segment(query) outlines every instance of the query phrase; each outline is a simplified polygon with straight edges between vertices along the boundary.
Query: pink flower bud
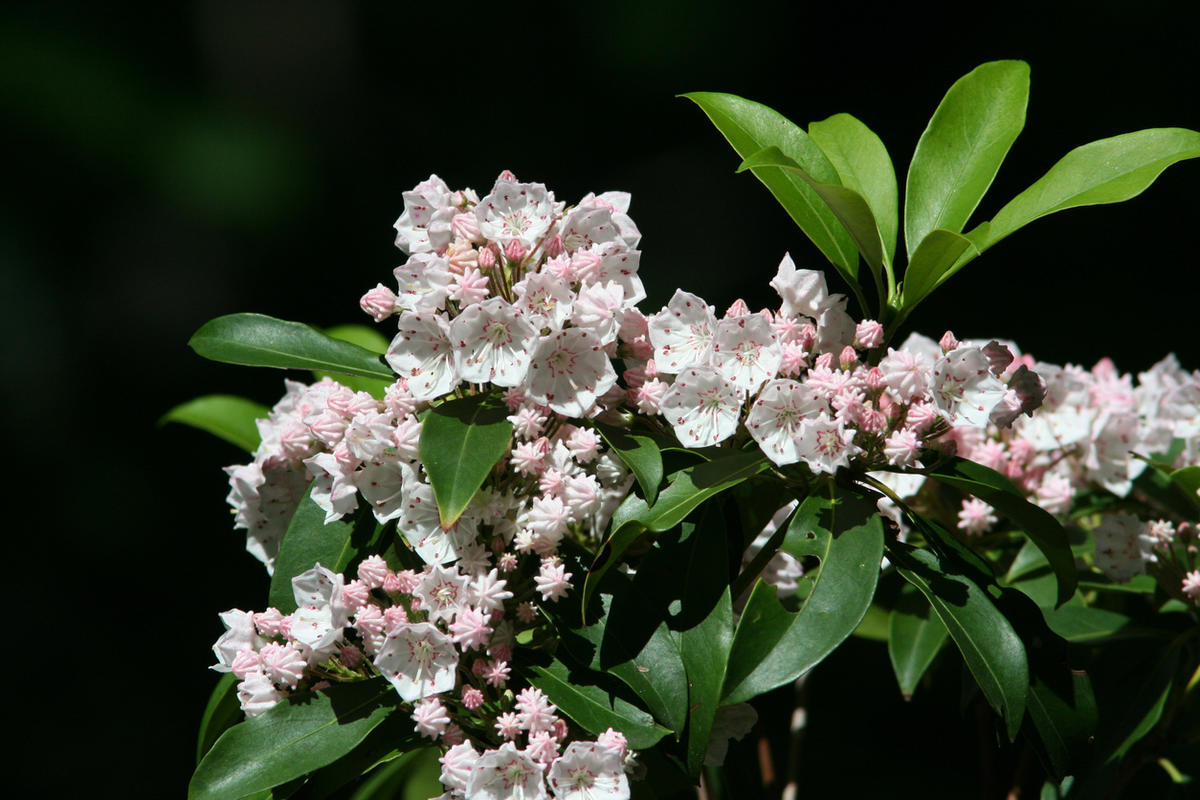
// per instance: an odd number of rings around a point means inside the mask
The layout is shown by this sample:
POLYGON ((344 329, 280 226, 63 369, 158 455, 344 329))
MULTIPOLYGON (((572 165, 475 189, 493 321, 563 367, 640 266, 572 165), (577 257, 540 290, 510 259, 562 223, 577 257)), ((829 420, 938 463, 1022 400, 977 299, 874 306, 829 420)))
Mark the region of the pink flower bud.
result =
POLYGON ((360 300, 360 307, 377 322, 381 322, 396 312, 397 297, 393 291, 379 283, 377 287, 364 294, 360 300))
POLYGON ((478 252, 477 259, 477 268, 482 271, 487 271, 493 269, 498 261, 496 249, 494 244, 490 244, 478 252))
MULTIPOLYGON (((882 390, 886 384, 884 376, 881 370, 877 367, 871 367, 866 373, 865 378, 865 382, 868 389, 873 392, 882 390)), ((887 402, 891 402, 890 397, 887 402)))
POLYGON ((450 271, 455 274, 462 274, 478 267, 478 252, 465 240, 459 239, 447 249, 447 257, 450 271))
POLYGON ((252 618, 259 635, 268 638, 272 638, 281 635, 280 624, 284 617, 278 609, 271 607, 262 612, 255 613, 252 618))
POLYGON ((556 258, 565 252, 565 248, 561 236, 557 234, 547 242, 545 248, 546 256, 551 259, 556 258))
POLYGON ((463 706, 471 710, 477 709, 483 704, 484 698, 483 692, 474 687, 467 687, 462 690, 461 698, 463 706))
POLYGON ((339 661, 347 667, 354 669, 362 662, 362 652, 355 645, 344 645, 338 654, 339 661))
POLYGON ((883 341, 884 330, 882 324, 873 320, 862 320, 856 327, 854 345, 859 348, 869 350, 880 346, 883 341))
POLYGON ((369 589, 381 588, 389 571, 386 561, 380 555, 372 555, 362 561, 357 570, 357 575, 360 581, 369 589))
POLYGON ((239 680, 244 679, 248 673, 260 668, 262 663, 261 658, 258 652, 252 649, 243 649, 238 651, 230 667, 232 672, 239 680))
POLYGON ((525 258, 529 251, 528 247, 519 239, 512 239, 505 247, 504 252, 505 256, 510 262, 519 263, 525 258))
POLYGON ((841 352, 839 358, 839 364, 843 370, 850 370, 858 361, 858 355, 855 349, 848 344, 841 352))
POLYGON ((822 369, 833 369, 833 353, 823 353, 817 357, 813 368, 822 369))
POLYGON ((815 326, 811 323, 805 323, 801 328, 797 337, 797 341, 804 350, 811 351, 815 345, 817 338, 817 331, 815 326))
POLYGON ((517 178, 514 173, 509 170, 505 169, 499 175, 497 181, 517 182, 517 178))
POLYGON ((481 235, 478 223, 478 219, 474 213, 462 213, 455 216, 451 222, 451 229, 455 237, 465 240, 474 244, 483 244, 487 240, 481 235))
POLYGON ((725 318, 732 318, 750 315, 749 307, 743 299, 738 298, 729 307, 725 314, 725 318))
POLYGON ((955 336, 951 331, 947 330, 942 336, 939 341, 939 345, 945 354, 957 348, 959 343, 955 336))
POLYGON ((353 612, 366 605, 369 599, 369 589, 363 581, 355 579, 345 584, 343 588, 343 595, 348 609, 353 612))
POLYGON ((571 258, 571 270, 577 280, 584 284, 594 283, 599 275, 600 265, 600 258, 596 254, 585 251, 578 251, 571 258))

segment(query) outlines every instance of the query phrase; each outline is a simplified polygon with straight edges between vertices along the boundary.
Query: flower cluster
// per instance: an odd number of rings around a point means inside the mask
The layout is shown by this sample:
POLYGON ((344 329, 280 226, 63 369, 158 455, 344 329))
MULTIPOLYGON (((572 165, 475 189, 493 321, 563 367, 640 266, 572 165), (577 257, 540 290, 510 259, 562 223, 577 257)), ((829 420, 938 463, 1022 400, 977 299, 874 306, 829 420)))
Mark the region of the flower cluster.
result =
POLYGON ((1013 358, 1002 345, 970 346, 946 343, 943 348, 914 346, 888 350, 873 366, 867 356, 883 344, 883 326, 871 319, 856 323, 845 311, 845 297, 829 294, 822 272, 798 269, 786 255, 771 283, 781 297, 780 308, 753 313, 739 300, 720 319, 702 299, 681 291, 647 323, 654 357, 651 367, 657 376, 675 376, 663 389, 659 410, 683 445, 697 447, 713 445, 734 437, 741 424, 775 465, 802 463, 815 473, 833 473, 856 457, 866 466, 914 466, 923 449, 952 426, 1010 425, 1019 414, 1032 411, 1041 400, 1042 388, 1036 376, 1024 368, 1004 372, 1013 358))
MULTIPOLYGON (((546 594, 543 578, 500 577, 497 569, 464 573, 458 565, 428 565, 421 571, 394 571, 377 555, 362 560, 352 581, 319 565, 292 579, 296 610, 286 616, 273 607, 257 614, 234 609, 220 615, 227 629, 214 646, 218 670, 238 677, 237 695, 247 716, 261 714, 294 691, 381 676, 394 685, 419 734, 446 746, 441 777, 449 796, 482 800, 504 797, 545 798, 547 784, 555 797, 628 798, 624 736, 611 730, 594 741, 570 740, 568 725, 539 690, 530 686, 513 693, 510 662, 516 635, 535 626, 539 613, 534 604, 534 593, 546 594)), ((561 566, 549 557, 545 562, 561 576, 561 566)))

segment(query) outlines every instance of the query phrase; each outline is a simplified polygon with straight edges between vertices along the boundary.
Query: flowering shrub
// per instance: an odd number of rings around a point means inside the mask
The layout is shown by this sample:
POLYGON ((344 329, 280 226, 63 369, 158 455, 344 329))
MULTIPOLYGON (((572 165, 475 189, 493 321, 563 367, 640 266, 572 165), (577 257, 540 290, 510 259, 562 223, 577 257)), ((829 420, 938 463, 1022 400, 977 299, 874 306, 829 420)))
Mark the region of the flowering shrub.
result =
POLYGON ((168 417, 220 433, 252 453, 248 463, 227 468, 235 523, 270 576, 268 608, 225 611, 213 669, 224 674, 205 716, 191 798, 386 796, 420 750, 437 754, 444 799, 685 797, 702 777, 708 796, 767 796, 783 788, 768 763, 726 772, 728 759, 751 757, 735 743, 755 729, 761 704, 801 678, 853 633, 886 641, 901 691, 909 697, 948 640, 953 641, 1004 738, 1024 740, 1040 759, 1048 793, 1082 797, 1158 758, 1172 770, 1197 665, 1200 376, 1168 358, 1134 380, 1105 361, 1090 370, 1043 364, 1011 342, 894 337, 914 307, 965 264, 1026 223, 1059 209, 1131 198, 1173 162, 1200 155, 1200 134, 1180 129, 1143 131, 1077 148, 988 222, 963 230, 1023 123, 1029 71, 1020 61, 983 64, 952 87, 923 134, 908 174, 903 222, 907 267, 897 281, 898 189, 887 150, 863 124, 843 113, 802 130, 767 108, 730 95, 689 94, 830 261, 865 317, 872 284, 878 300, 874 317, 857 319, 820 270, 801 269, 785 254, 770 282, 780 302, 758 312, 736 299, 723 313, 681 288, 661 310, 644 309, 638 233, 626 193, 608 192, 565 205, 546 187, 503 172, 486 194, 448 187, 436 174, 404 194, 395 240, 407 260, 362 297, 360 308, 389 333, 355 325, 329 332, 249 313, 219 318, 200 328, 190 343, 200 355, 237 364, 316 370, 312 382, 289 381, 274 408, 216 395, 176 409, 168 417), (1143 638, 1151 679, 1135 700, 1095 692, 1090 676, 1120 670, 1119 638, 1143 638))

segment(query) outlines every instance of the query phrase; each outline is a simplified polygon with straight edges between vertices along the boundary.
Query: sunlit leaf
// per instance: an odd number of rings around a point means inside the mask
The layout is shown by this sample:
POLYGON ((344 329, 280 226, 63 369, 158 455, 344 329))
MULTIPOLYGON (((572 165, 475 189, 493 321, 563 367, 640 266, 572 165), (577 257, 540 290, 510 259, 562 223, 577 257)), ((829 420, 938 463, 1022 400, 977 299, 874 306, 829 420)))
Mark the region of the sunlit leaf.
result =
POLYGON ((242 397, 230 395, 206 395, 176 406, 160 418, 159 425, 172 422, 188 425, 208 432, 250 453, 258 449, 261 439, 255 420, 268 417, 269 410, 266 406, 242 397))
POLYGON ((509 447, 513 428, 502 402, 490 395, 479 394, 450 400, 430 409, 423 422, 419 446, 419 454, 435 495, 443 527, 448 528, 456 522, 490 473, 509 447))

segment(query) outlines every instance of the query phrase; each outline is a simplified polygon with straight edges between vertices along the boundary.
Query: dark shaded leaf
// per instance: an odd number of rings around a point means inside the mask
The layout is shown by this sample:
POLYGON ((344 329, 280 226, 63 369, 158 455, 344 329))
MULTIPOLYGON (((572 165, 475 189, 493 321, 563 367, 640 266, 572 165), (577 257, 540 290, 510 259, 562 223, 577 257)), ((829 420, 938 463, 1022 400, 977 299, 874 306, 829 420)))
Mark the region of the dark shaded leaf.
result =
POLYGON ((1077 586, 1077 576, 1069 539, 1062 526, 1053 515, 1027 501, 1016 486, 1006 477, 980 464, 957 458, 929 473, 931 477, 981 499, 1003 514, 1035 543, 1050 564, 1058 581, 1058 604, 1063 604, 1074 594, 1077 586))
POLYGON ((237 678, 231 673, 224 673, 214 688, 207 703, 200 722, 197 744, 196 763, 200 761, 223 732, 241 720, 242 712, 236 693, 237 678))
POLYGON ((597 673, 588 674, 581 670, 572 670, 560 661, 554 660, 547 666, 533 666, 529 668, 529 683, 544 692, 560 711, 591 734, 598 735, 610 727, 624 734, 631 748, 637 750, 651 747, 671 731, 654 722, 651 715, 596 684, 605 677, 597 673))
POLYGON ((889 657, 902 694, 906 700, 910 699, 922 677, 944 645, 948 637, 945 626, 937 615, 933 613, 929 603, 919 596, 917 592, 910 587, 902 593, 897 605, 890 614, 887 638, 889 657))
POLYGON ((610 447, 635 476, 647 502, 653 504, 656 500, 659 487, 663 477, 663 461, 659 445, 650 437, 634 434, 617 427, 597 422, 596 427, 610 447))
POLYGON ((987 593, 967 577, 947 572, 941 560, 935 554, 897 542, 889 545, 888 556, 899 573, 925 596, 947 629, 988 702, 1004 718, 1010 739, 1015 737, 1024 714, 1029 678, 1029 672, 1024 645, 1008 620, 996 607, 987 593))

